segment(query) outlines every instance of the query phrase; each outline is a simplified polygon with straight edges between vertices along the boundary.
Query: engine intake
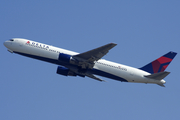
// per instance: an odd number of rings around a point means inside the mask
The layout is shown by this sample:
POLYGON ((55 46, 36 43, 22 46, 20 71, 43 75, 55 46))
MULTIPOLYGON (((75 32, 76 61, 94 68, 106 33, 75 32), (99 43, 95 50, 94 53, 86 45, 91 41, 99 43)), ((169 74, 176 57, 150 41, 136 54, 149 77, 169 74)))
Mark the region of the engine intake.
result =
POLYGON ((63 53, 60 53, 59 56, 58 60, 60 61, 69 63, 71 58, 71 56, 63 53))
POLYGON ((56 73, 61 75, 68 76, 76 76, 78 75, 67 68, 65 67, 58 66, 57 71, 56 73))
POLYGON ((77 60, 73 59, 71 55, 66 54, 62 53, 60 53, 59 56, 58 60, 65 63, 72 63, 70 64, 78 65, 79 62, 77 60))

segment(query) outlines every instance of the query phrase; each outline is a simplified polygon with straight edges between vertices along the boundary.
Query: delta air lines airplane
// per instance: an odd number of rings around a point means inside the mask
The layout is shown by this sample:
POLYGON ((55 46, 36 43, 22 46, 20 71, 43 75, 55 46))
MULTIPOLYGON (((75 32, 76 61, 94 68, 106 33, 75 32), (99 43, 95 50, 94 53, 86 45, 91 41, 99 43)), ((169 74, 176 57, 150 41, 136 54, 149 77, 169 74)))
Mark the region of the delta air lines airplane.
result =
POLYGON ((140 68, 135 68, 106 60, 101 58, 108 53, 110 49, 111 49, 118 44, 110 43, 105 45, 89 51, 81 53, 79 53, 52 46, 37 42, 26 39, 18 38, 14 38, 4 42, 4 46, 8 49, 9 52, 14 53, 15 53, 28 57, 56 64, 58 65, 57 70, 57 74, 63 75, 66 76, 79 76, 84 77, 86 76, 99 81, 105 81, 96 76, 100 76, 105 77, 124 82, 143 83, 150 83, 159 85, 163 87, 166 82, 163 80, 170 72, 164 71, 176 55, 177 53, 173 52, 169 52, 161 57, 146 65, 140 68))

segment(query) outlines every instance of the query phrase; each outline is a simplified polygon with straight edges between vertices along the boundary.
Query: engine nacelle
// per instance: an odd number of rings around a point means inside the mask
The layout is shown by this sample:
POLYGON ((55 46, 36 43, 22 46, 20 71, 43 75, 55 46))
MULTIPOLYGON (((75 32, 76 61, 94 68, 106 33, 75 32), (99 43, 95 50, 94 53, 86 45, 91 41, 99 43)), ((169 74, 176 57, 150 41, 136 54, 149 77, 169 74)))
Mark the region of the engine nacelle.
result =
POLYGON ((66 54, 62 53, 60 53, 59 56, 58 60, 62 62, 69 63, 76 65, 79 63, 77 60, 73 59, 71 55, 66 54))
POLYGON ((60 53, 59 56, 58 60, 64 62, 69 63, 71 58, 71 55, 66 54, 62 53, 60 53))
POLYGON ((57 71, 56 73, 61 75, 68 76, 77 76, 77 74, 69 70, 68 68, 64 67, 58 66, 57 71))

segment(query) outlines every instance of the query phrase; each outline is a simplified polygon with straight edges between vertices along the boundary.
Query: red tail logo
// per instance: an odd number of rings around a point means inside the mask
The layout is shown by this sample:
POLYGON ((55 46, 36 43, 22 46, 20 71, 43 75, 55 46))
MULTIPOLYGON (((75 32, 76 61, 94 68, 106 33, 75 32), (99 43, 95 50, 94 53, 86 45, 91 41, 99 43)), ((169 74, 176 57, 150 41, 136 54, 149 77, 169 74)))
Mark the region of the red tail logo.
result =
POLYGON ((178 53, 172 52, 170 52, 161 57, 148 64, 141 68, 140 69, 148 72, 152 74, 155 73, 163 72, 168 66, 176 55, 178 53))

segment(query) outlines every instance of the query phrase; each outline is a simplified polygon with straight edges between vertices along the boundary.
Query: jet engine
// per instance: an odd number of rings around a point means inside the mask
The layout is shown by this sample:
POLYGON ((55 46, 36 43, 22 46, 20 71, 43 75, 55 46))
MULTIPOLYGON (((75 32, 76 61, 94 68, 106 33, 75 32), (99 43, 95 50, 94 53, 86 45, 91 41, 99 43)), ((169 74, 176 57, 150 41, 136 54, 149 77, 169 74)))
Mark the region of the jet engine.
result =
POLYGON ((78 75, 67 68, 65 67, 58 66, 57 71, 56 73, 61 75, 68 76, 76 76, 78 75))
POLYGON ((72 58, 72 56, 67 54, 61 53, 60 52, 58 60, 65 63, 69 63, 77 65, 78 63, 78 61, 72 58))

